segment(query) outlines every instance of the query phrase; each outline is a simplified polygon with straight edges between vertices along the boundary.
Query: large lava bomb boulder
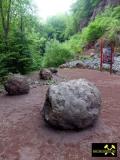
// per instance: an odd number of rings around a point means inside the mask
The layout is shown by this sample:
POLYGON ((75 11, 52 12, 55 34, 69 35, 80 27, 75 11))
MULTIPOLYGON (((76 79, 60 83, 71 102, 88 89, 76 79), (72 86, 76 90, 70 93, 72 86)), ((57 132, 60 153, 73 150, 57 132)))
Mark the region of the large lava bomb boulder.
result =
POLYGON ((53 126, 58 128, 61 129, 82 129, 94 124, 94 123, 97 119, 99 115, 101 106, 101 98, 99 90, 97 89, 95 85, 88 81, 84 79, 81 79, 77 80, 73 80, 66 82, 62 82, 57 85, 51 85, 48 90, 46 100, 43 109, 43 116, 46 122, 53 126))
POLYGON ((8 92, 8 95, 20 95, 29 93, 29 89, 30 89, 29 85, 25 77, 19 74, 13 74, 9 75, 7 80, 4 85, 5 90, 8 92))
POLYGON ((52 78, 52 72, 48 69, 41 69, 39 74, 40 78, 40 79, 47 80, 51 80, 52 78))

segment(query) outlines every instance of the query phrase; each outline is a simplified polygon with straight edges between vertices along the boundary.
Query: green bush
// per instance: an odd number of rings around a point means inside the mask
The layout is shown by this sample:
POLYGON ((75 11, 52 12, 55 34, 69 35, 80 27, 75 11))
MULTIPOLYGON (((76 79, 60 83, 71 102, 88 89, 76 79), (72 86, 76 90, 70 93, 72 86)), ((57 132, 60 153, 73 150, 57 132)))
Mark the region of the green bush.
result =
POLYGON ((29 44, 29 40, 27 39, 26 34, 21 32, 22 31, 15 31, 13 37, 13 38, 10 43, 11 47, 9 45, 10 54, 7 55, 11 58, 7 58, 8 62, 7 61, 7 65, 10 69, 10 65, 14 68, 9 72, 20 72, 21 74, 25 74, 31 70, 32 60, 32 58, 30 50, 28 44, 29 44))
POLYGON ((24 74, 30 71, 31 70, 32 60, 30 51, 28 46, 28 42, 25 36, 25 35, 20 32, 14 32, 14 33, 11 38, 12 39, 9 39, 7 48, 4 47, 4 43, 1 43, 0 51, 0 75, 1 77, 5 75, 10 72, 15 73, 19 73, 24 74))
MULTIPOLYGON (((90 22, 88 26, 84 28, 83 29, 82 31, 71 37, 71 39, 65 42, 65 45, 69 46, 70 49, 75 53, 82 53, 84 47, 91 42, 96 42, 100 37, 109 39, 107 40, 112 40, 117 42, 118 44, 118 40, 116 40, 117 37, 120 33, 120 6, 114 8, 110 7, 106 8, 105 12, 101 13, 103 14, 98 15, 94 21, 90 22)), ((120 42, 119 43, 120 45, 120 42)))
POLYGON ((78 34, 80 33, 76 34, 69 39, 71 40, 69 40, 64 43, 64 46, 66 46, 74 53, 79 53, 82 47, 80 45, 80 34, 78 34))
POLYGON ((39 54, 41 53, 35 53, 33 54, 32 55, 32 59, 33 63, 31 67, 32 72, 33 71, 36 70, 40 70, 38 69, 42 68, 42 63, 43 57, 39 54))
POLYGON ((43 62, 43 66, 46 67, 57 67, 62 64, 64 63, 73 57, 73 56, 70 50, 62 44, 55 40, 52 40, 48 42, 46 46, 46 51, 43 62))

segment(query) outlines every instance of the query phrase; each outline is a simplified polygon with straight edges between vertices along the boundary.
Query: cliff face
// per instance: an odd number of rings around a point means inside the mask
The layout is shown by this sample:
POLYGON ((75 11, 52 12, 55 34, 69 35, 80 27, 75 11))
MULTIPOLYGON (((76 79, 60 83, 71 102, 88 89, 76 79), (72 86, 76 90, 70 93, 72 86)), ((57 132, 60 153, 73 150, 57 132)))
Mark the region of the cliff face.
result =
POLYGON ((100 13, 102 11, 108 6, 110 5, 111 6, 115 6, 120 5, 120 0, 101 0, 101 2, 97 5, 93 11, 92 17, 89 19, 91 20, 95 19, 96 15, 100 13))
POLYGON ((86 26, 87 26, 90 21, 95 19, 95 18, 97 15, 98 14, 105 10, 106 7, 109 6, 116 6, 120 5, 120 0, 101 0, 99 4, 94 8, 92 13, 90 17, 86 17, 88 18, 82 20, 80 23, 80 30, 86 26))

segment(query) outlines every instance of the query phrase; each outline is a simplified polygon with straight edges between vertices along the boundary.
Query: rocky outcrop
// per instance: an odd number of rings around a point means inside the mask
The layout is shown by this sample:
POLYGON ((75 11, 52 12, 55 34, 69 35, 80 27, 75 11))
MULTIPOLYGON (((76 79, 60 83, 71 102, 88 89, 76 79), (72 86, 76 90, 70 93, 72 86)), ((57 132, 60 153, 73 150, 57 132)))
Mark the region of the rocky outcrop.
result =
POLYGON ((79 27, 79 30, 83 30, 81 29, 88 25, 90 21, 94 20, 97 15, 103 11, 104 11, 107 6, 115 6, 120 5, 120 0, 100 0, 100 1, 94 9, 92 10, 90 15, 88 16, 90 17, 87 17, 81 20, 79 27))
POLYGON ((85 128, 94 124, 94 123, 97 119, 99 115, 101 106, 101 98, 99 90, 97 89, 95 85, 88 81, 84 79, 81 79, 77 80, 73 80, 66 82, 59 83, 58 85, 54 85, 50 86, 48 90, 46 99, 43 110, 43 116, 46 122, 51 125, 57 128, 62 129, 81 129, 85 128))
POLYGON ((89 21, 89 17, 84 19, 80 22, 80 24, 79 28, 81 29, 88 25, 89 21))
POLYGON ((111 6, 115 6, 120 5, 120 0, 101 0, 99 4, 97 5, 93 11, 92 17, 89 19, 91 20, 95 19, 96 15, 103 11, 103 9, 104 11, 106 7, 110 5, 111 6))
POLYGON ((19 74, 12 74, 10 75, 9 75, 7 80, 4 85, 5 90, 8 92, 8 95, 20 95, 29 93, 29 89, 30 89, 29 85, 26 79, 26 78, 19 74))

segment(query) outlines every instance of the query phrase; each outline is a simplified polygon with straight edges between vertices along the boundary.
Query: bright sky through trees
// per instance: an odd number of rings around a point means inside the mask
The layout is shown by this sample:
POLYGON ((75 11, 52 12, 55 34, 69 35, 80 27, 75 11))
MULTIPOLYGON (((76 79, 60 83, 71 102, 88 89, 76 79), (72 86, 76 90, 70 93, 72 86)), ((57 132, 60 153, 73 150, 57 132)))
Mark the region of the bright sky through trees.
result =
POLYGON ((53 16, 60 13, 65 13, 69 11, 71 4, 76 0, 33 0, 33 3, 37 6, 38 10, 38 12, 39 16, 43 18, 45 21, 49 16, 53 16))

